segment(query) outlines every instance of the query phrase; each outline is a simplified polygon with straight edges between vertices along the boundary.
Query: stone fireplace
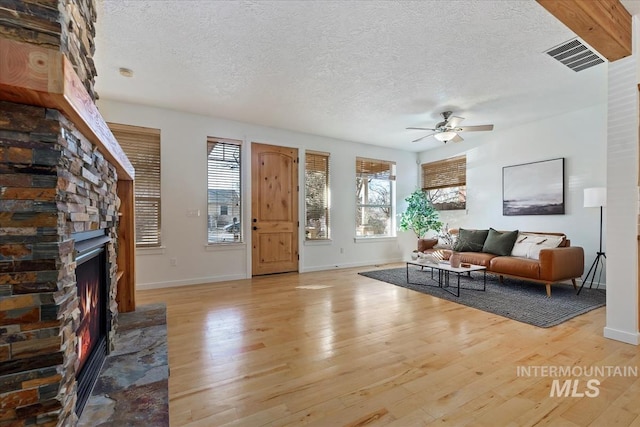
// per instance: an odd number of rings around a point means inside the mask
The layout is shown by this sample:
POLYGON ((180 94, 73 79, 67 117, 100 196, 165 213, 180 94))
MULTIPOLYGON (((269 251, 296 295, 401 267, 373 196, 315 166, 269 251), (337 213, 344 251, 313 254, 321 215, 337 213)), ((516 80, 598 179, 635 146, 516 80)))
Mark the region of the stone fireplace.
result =
POLYGON ((93 381, 79 388, 77 377, 88 366, 100 368, 101 360, 97 359, 88 365, 83 351, 83 302, 87 297, 77 288, 84 281, 95 279, 95 273, 105 286, 96 291, 104 293, 103 312, 94 327, 102 330, 101 345, 105 352, 112 345, 117 315, 116 291, 117 279, 116 245, 119 200, 116 193, 117 175, 115 169, 75 127, 57 111, 39 107, 0 102, 0 117, 9 119, 0 121, 0 276, 0 352, 0 398, 0 423, 11 420, 49 425, 73 425, 77 417, 75 410, 77 398, 90 391, 93 381), (93 263, 88 256, 98 248, 101 253, 93 263), (92 268, 88 273, 83 267, 87 262, 92 268))
POLYGON ((95 106, 93 50, 95 11, 94 0, 9 1, 5 18, 0 21, 0 426, 74 426, 106 354, 113 346, 118 311, 134 311, 133 169, 95 106))

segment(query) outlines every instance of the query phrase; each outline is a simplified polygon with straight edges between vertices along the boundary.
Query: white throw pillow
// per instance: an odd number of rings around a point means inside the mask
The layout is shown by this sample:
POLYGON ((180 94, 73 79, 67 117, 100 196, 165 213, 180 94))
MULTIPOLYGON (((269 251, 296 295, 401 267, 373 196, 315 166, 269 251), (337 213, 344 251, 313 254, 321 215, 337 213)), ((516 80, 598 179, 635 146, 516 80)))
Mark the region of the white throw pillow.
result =
POLYGON ((519 233, 511 253, 511 256, 520 257, 526 258, 529 252, 530 247, 537 242, 536 235, 524 233, 519 233))
POLYGON ((562 243, 564 236, 534 234, 530 233, 519 233, 511 253, 511 256, 521 257, 533 259, 539 259, 539 251, 546 248, 553 248, 557 247, 562 243))
POLYGON ((563 236, 556 236, 552 235, 542 236, 536 244, 530 246, 527 258, 539 260, 539 254, 542 249, 555 248, 561 244, 563 240, 563 236))

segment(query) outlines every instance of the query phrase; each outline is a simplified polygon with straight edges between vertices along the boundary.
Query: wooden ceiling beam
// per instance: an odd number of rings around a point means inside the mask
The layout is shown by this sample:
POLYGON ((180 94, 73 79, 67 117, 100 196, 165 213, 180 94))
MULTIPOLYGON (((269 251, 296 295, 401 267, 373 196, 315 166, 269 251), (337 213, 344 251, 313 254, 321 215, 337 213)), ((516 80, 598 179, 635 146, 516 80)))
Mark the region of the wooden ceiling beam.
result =
POLYGON ((536 0, 539 4, 570 29, 610 62, 632 55, 632 24, 631 15, 618 0, 536 0))

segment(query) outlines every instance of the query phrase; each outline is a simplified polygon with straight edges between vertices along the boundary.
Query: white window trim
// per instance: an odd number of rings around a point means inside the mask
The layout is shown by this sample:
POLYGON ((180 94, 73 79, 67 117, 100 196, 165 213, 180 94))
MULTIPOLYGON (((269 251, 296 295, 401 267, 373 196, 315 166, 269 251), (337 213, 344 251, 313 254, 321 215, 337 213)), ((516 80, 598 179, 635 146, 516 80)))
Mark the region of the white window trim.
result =
POLYGON ((354 243, 374 243, 388 241, 397 241, 397 236, 383 236, 375 237, 377 236, 373 236, 369 237, 354 237, 354 243))

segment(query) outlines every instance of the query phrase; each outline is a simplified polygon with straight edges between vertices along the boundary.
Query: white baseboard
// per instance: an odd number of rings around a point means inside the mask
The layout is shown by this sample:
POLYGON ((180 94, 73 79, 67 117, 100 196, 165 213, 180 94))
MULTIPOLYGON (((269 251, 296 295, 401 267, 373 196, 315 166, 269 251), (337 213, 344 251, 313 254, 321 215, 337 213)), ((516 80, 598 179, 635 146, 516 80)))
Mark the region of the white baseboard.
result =
POLYGON ((226 276, 218 276, 204 277, 185 280, 178 280, 159 282, 136 284, 136 290, 144 290, 166 288, 171 287, 175 287, 197 285, 216 282, 228 281, 246 279, 246 275, 228 275, 226 276))
MULTIPOLYGON (((238 275, 216 276, 188 279, 136 284, 136 290, 142 290, 159 289, 163 288, 187 286, 226 281, 238 280, 250 278, 244 275, 236 274, 238 275)), ((370 261, 354 263, 348 263, 332 265, 316 266, 301 268, 299 272, 301 273, 330 270, 342 268, 348 268, 368 266, 372 266, 378 264, 387 264, 401 262, 401 258, 396 259, 388 259, 376 261, 370 261)))
POLYGON ((300 269, 300 273, 322 271, 338 269, 347 268, 351 268, 369 266, 387 264, 402 262, 402 258, 398 258, 396 259, 389 259, 374 261, 369 260, 365 262, 347 263, 333 264, 329 265, 305 267, 300 269))
MULTIPOLYGON (((593 289, 597 289, 595 288, 602 289, 606 289, 606 283, 594 282, 593 283, 593 289)), ((579 287, 582 283, 582 279, 577 279, 576 281, 579 287)), ((586 284, 585 282, 585 288, 587 288, 590 286, 591 282, 589 280, 586 284)))
POLYGON ((615 340, 634 345, 640 345, 640 332, 633 332, 623 331, 615 329, 608 327, 604 327, 604 337, 615 340))

